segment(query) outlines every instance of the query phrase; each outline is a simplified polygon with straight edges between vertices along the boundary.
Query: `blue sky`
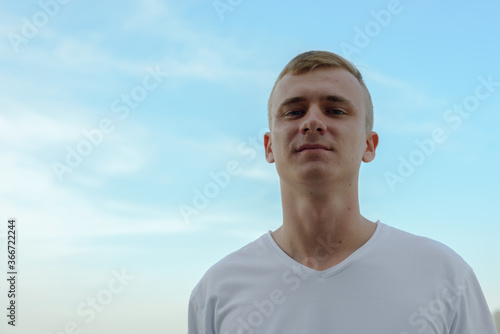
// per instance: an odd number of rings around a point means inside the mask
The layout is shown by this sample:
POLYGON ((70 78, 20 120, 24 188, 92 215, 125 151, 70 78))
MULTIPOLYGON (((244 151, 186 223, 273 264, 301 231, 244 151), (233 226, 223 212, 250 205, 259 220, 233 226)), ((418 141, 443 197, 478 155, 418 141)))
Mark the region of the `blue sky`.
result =
POLYGON ((2 3, 0 10, 0 201, 1 215, 0 242, 5 248, 7 219, 15 216, 19 225, 19 331, 34 333, 59 333, 77 327, 84 333, 185 333, 188 294, 207 269, 222 257, 282 224, 278 177, 273 165, 265 163, 262 136, 267 128, 267 97, 280 70, 293 56, 308 50, 327 50, 343 54, 359 67, 372 94, 380 142, 375 161, 362 166, 360 178, 360 200, 362 215, 407 231, 434 238, 453 248, 474 267, 492 311, 500 308, 500 269, 498 265, 500 223, 497 167, 499 163, 500 86, 498 2, 364 1, 336 4, 330 1, 189 1, 181 2, 153 0, 115 1, 44 0, 2 3))

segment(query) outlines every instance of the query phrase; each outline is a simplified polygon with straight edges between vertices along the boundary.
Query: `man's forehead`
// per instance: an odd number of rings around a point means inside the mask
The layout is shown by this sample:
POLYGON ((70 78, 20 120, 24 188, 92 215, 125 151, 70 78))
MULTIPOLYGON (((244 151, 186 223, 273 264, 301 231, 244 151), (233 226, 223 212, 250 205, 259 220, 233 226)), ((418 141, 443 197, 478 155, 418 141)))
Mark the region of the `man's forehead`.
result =
POLYGON ((344 69, 336 68, 320 68, 312 71, 298 74, 286 74, 277 84, 273 96, 273 109, 275 109, 279 104, 285 100, 295 96, 307 97, 309 95, 327 96, 330 95, 341 95, 350 100, 355 104, 363 104, 363 90, 358 80, 351 73, 344 69))

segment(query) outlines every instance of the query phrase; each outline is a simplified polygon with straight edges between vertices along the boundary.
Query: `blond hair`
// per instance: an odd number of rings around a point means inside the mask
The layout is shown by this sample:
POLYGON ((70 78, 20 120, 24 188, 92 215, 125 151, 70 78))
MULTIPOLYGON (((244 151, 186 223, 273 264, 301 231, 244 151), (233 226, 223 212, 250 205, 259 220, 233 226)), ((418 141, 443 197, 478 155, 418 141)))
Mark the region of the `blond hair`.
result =
POLYGON ((350 62, 346 59, 334 53, 326 51, 309 51, 298 55, 287 64, 279 75, 272 89, 268 102, 268 115, 269 127, 271 130, 271 119, 272 97, 278 82, 287 74, 295 75, 313 71, 314 69, 321 68, 335 68, 347 70, 350 73, 356 78, 364 90, 366 110, 366 128, 367 132, 372 130, 374 121, 373 106, 370 94, 364 82, 360 71, 350 62))

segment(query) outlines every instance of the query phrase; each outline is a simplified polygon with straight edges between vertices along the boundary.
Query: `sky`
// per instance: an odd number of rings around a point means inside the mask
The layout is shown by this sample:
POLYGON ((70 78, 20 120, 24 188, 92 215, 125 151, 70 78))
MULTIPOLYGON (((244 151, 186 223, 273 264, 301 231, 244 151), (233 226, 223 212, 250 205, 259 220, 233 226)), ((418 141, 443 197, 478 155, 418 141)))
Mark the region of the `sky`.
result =
MULTIPOLYGON (((500 85, 499 1, 468 2, 395 0, 346 2, 318 1, 264 1, 260 0, 182 1, 139 0, 119 1, 44 0, 1 3, 0 10, 0 256, 6 276, 8 219, 16 219, 16 254, 17 268, 16 327, 8 326, 6 314, 2 315, 2 333, 186 333, 188 296, 207 269, 217 261, 282 223, 279 180, 274 166, 264 160, 263 135, 267 130, 267 100, 277 75, 291 58, 307 50, 330 50, 348 58, 360 69, 373 98, 375 117, 374 129, 381 137, 375 160, 361 167, 359 186, 361 214, 370 219, 437 240, 451 247, 473 267, 492 312, 500 309, 500 215, 498 210, 500 181, 497 171, 499 163, 500 85)), ((1 305, 8 305, 8 282, 1 279, 1 305)))

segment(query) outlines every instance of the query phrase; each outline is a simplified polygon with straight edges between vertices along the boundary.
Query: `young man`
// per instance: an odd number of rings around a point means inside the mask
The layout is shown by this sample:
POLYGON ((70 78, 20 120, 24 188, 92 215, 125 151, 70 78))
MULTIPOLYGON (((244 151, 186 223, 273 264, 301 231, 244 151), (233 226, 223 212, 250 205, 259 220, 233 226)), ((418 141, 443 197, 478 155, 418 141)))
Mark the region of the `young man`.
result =
POLYGON ((188 324, 190 334, 308 333, 363 334, 367 333, 400 334, 418 333, 461 334, 496 334, 491 316, 475 274, 463 259, 443 244, 398 230, 379 221, 373 222, 361 216, 358 197, 358 182, 360 163, 374 160, 379 137, 373 130, 373 109, 370 95, 358 70, 344 58, 330 52, 312 51, 297 55, 283 70, 276 82, 269 100, 269 131, 264 138, 266 161, 275 164, 280 179, 283 213, 283 225, 226 257, 208 270, 191 294, 188 324))

